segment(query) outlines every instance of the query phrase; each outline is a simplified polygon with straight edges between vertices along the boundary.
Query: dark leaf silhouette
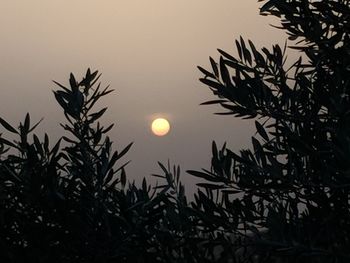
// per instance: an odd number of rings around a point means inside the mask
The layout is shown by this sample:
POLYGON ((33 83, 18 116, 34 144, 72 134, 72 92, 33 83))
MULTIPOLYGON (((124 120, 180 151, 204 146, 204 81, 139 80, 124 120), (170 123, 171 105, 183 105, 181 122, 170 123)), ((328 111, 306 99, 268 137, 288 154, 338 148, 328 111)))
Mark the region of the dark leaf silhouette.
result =
POLYGON ((127 172, 128 161, 123 161, 133 143, 118 151, 113 149, 111 140, 107 134, 114 125, 103 126, 101 120, 107 108, 95 109, 100 99, 112 92, 109 86, 103 87, 100 82, 101 73, 88 69, 80 82, 72 73, 66 86, 54 81, 57 87, 53 94, 67 120, 61 124, 63 135, 54 143, 45 132, 43 138, 34 133, 40 121, 31 127, 31 117, 28 113, 17 129, 0 117, 0 149, 0 262, 9 262, 104 262, 236 262, 240 263, 287 262, 310 263, 349 262, 350 210, 349 192, 350 150, 349 0, 314 1, 308 0, 262 0, 261 15, 277 16, 281 23, 278 27, 286 32, 291 46, 256 47, 252 42, 241 37, 235 41, 237 57, 219 49, 220 58, 216 61, 210 56, 211 70, 197 67, 204 76, 199 80, 211 90, 216 98, 201 104, 206 105, 219 104, 224 110, 221 114, 255 121, 256 132, 251 141, 251 147, 236 152, 228 148, 229 143, 220 147, 213 141, 211 148, 211 161, 209 169, 186 171, 199 180, 197 192, 188 199, 180 175, 180 167, 159 163, 160 174, 153 175, 158 180, 153 186, 143 177, 140 184, 128 181, 127 172), (286 61, 288 47, 303 54, 295 61, 286 61))

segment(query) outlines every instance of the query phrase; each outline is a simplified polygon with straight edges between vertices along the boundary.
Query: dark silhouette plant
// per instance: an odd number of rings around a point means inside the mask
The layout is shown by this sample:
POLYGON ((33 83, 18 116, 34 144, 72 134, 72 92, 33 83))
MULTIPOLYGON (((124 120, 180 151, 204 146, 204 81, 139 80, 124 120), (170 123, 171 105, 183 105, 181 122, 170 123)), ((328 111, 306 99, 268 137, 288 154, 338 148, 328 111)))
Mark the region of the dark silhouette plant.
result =
POLYGON ((174 167, 172 173, 170 166, 166 167, 159 162, 162 174, 154 175, 164 181, 163 185, 150 186, 144 178, 140 187, 127 181, 125 167, 129 162, 118 164, 130 148, 130 144, 120 151, 112 151, 112 143, 106 133, 112 129, 113 124, 106 127, 102 126, 99 121, 107 107, 94 112, 94 107, 98 101, 112 91, 107 87, 103 89, 98 81, 100 77, 97 71, 93 72, 89 70, 79 83, 71 73, 68 87, 56 82, 60 89, 54 91, 55 98, 63 110, 67 123, 61 124, 66 133, 51 147, 49 137, 46 133, 42 141, 33 131, 39 123, 31 126, 30 114, 26 115, 24 122, 16 128, 0 117, 0 124, 5 130, 20 139, 7 139, 1 133, 0 140, 0 222, 0 262, 23 262, 29 259, 33 262, 177 262, 184 260, 191 262, 210 260, 210 251, 198 242, 206 239, 199 235, 195 214, 189 209, 183 186, 179 180, 180 168, 174 167))
POLYGON ((11 141, 1 137, 0 141, 2 146, 1 161, 2 210, 1 215, 1 254, 6 262, 23 262, 27 257, 39 262, 65 262, 88 259, 101 260, 107 256, 110 248, 108 242, 113 242, 108 238, 112 235, 111 222, 116 219, 112 211, 114 191, 121 189, 125 186, 126 180, 124 168, 126 163, 115 169, 115 163, 124 156, 132 144, 130 144, 120 152, 111 150, 112 143, 106 134, 113 126, 103 127, 97 120, 106 112, 106 107, 96 112, 92 112, 93 105, 102 97, 111 92, 108 87, 102 90, 97 82, 100 76, 97 71, 92 73, 88 70, 85 77, 81 82, 77 82, 72 73, 69 80, 70 89, 56 82, 61 89, 54 92, 55 98, 63 109, 68 124, 60 124, 71 136, 63 136, 51 149, 48 135, 45 135, 43 142, 34 134, 30 136, 35 127, 30 127, 30 114, 26 115, 25 121, 16 129, 0 118, 1 125, 8 131, 19 137, 19 140, 11 141), (60 148, 61 140, 65 140, 65 147, 60 148), (3 156, 10 149, 11 154, 3 156), (19 151, 14 155, 13 150, 19 151))
POLYGON ((193 175, 204 179, 211 183, 199 184, 205 191, 199 191, 196 197, 196 205, 203 213, 203 222, 212 214, 213 220, 205 225, 237 237, 243 236, 242 242, 236 246, 228 246, 229 250, 244 248, 243 262, 274 262, 349 262, 350 232, 350 101, 350 6, 348 0, 313 1, 309 0, 269 0, 261 8, 261 14, 275 16, 281 19, 281 29, 286 32, 293 44, 289 47, 276 45, 270 50, 266 48, 258 50, 250 40, 246 41, 242 38, 236 40, 237 58, 219 49, 220 57, 218 62, 210 58, 212 71, 198 67, 205 76, 199 80, 210 88, 219 99, 202 104, 219 104, 228 111, 221 113, 248 119, 256 119, 256 136, 252 137, 252 148, 235 153, 224 146, 220 149, 213 143, 211 171, 188 171, 193 175), (289 67, 286 66, 288 48, 300 51, 303 55, 289 67))
POLYGON ((66 123, 60 124, 66 133, 52 145, 47 134, 41 139, 32 132, 40 122, 32 125, 29 113, 17 128, 0 118, 0 190, 0 262, 261 262, 349 262, 350 232, 349 188, 350 184, 350 57, 349 30, 350 9, 348 0, 313 1, 309 0, 265 0, 260 13, 280 17, 282 28, 293 42, 290 47, 275 45, 270 49, 257 49, 251 41, 236 40, 237 58, 219 49, 221 56, 218 62, 211 58, 211 71, 198 67, 204 76, 201 80, 219 98, 202 104, 219 104, 228 111, 220 113, 255 120, 256 133, 252 139, 252 148, 235 153, 223 145, 220 150, 213 141, 211 168, 189 173, 204 180, 191 201, 186 198, 184 185, 180 181, 180 167, 160 164, 159 185, 150 186, 144 178, 140 187, 127 180, 125 168, 128 162, 120 162, 130 148, 131 143, 120 151, 112 151, 112 143, 107 134, 114 125, 104 127, 99 121, 107 109, 93 110, 97 102, 112 91, 109 87, 101 88, 98 72, 87 71, 85 77, 79 83, 71 73, 68 86, 55 82, 60 88, 53 92, 66 117, 66 123), (289 67, 285 66, 287 48, 299 50, 303 55, 289 67))

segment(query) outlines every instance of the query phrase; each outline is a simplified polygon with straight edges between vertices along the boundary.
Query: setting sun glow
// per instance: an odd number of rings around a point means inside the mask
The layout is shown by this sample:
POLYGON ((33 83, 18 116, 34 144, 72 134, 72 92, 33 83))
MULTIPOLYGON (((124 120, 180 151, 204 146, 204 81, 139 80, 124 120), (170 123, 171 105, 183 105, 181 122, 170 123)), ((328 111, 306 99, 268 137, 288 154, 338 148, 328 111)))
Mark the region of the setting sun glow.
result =
POLYGON ((170 125, 168 121, 166 119, 162 118, 157 118, 152 122, 151 129, 154 134, 158 136, 162 136, 166 135, 169 131, 170 129, 170 125))

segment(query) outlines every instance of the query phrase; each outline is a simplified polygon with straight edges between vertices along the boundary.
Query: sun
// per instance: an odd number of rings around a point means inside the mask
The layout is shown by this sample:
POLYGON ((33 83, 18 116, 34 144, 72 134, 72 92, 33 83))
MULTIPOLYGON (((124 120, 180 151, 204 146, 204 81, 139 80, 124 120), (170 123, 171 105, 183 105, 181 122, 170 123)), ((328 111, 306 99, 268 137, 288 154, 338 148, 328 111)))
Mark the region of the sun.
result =
POLYGON ((151 129, 154 134, 158 136, 162 136, 166 135, 169 131, 170 130, 170 126, 169 121, 163 118, 157 118, 152 122, 151 129))

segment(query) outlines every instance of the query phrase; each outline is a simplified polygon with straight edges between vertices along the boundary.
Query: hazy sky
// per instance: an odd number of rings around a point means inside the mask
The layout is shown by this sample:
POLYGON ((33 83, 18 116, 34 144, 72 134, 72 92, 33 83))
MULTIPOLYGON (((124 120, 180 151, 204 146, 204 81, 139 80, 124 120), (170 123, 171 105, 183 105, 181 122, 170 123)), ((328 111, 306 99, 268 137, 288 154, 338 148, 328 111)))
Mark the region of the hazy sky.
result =
MULTIPOLYGON (((52 80, 67 84, 70 71, 75 73, 79 80, 88 67, 99 70, 102 74, 102 84, 110 84, 116 91, 102 101, 109 108, 104 121, 117 123, 110 136, 118 150, 132 140, 136 143, 127 156, 132 162, 127 170, 129 178, 140 178, 159 171, 156 162, 170 159, 171 163, 180 164, 183 171, 189 169, 210 168, 211 140, 216 140, 220 145, 226 140, 230 148, 238 150, 248 144, 253 133, 251 122, 212 114, 221 108, 198 105, 202 102, 215 98, 208 89, 197 80, 201 75, 195 66, 199 65, 209 68, 208 56, 218 57, 216 49, 220 48, 234 54, 234 39, 241 35, 252 40, 259 47, 264 45, 268 47, 275 43, 284 43, 285 37, 282 32, 269 26, 272 20, 259 15, 257 0, 251 0, 110 0, 0 0, 0 85, 1 89, 0 106, 0 116, 15 124, 22 120, 26 112, 30 112, 33 120, 38 120, 44 116, 44 123, 38 128, 37 133, 46 131, 55 138, 62 133, 62 128, 57 123, 63 120, 63 115, 54 98, 52 91, 55 87, 52 80), (169 135, 160 138, 152 135, 149 126, 154 116, 167 117, 171 123, 172 129, 169 135)), ((183 181, 190 183, 189 175, 182 172, 183 181)))

